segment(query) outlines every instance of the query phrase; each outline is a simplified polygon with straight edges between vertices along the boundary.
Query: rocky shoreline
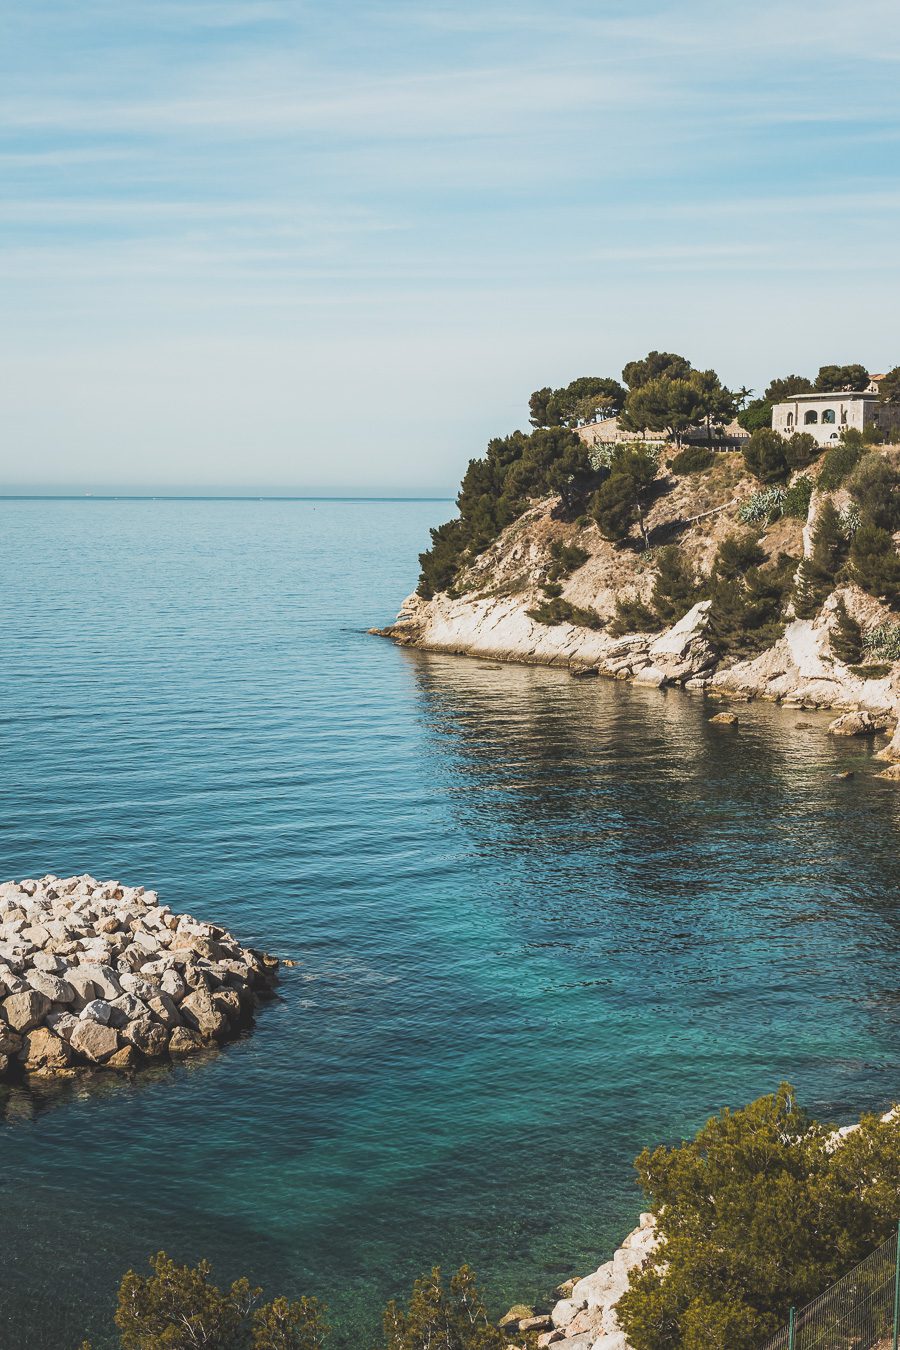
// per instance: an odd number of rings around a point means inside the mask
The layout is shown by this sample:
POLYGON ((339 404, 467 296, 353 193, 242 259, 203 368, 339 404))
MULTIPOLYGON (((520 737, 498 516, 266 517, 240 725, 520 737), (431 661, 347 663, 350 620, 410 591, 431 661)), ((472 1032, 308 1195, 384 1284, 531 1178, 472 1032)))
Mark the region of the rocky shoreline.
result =
POLYGON ((152 1060, 181 1058, 236 1035, 251 1023, 258 1000, 272 993, 280 962, 264 953, 243 946, 223 928, 172 912, 153 891, 83 875, 64 878, 51 875, 0 884, 0 1081, 32 1076, 65 1078, 96 1069, 131 1071, 152 1060))
POLYGON ((556 1301, 549 1312, 541 1315, 523 1305, 512 1307, 498 1325, 514 1339, 509 1350, 514 1350, 515 1337, 524 1333, 535 1334, 539 1350, 552 1345, 555 1350, 630 1350, 624 1332, 620 1329, 614 1307, 628 1288, 630 1272, 642 1266, 658 1245, 656 1221, 652 1213, 641 1213, 638 1226, 628 1234, 610 1260, 585 1277, 569 1280, 555 1289, 556 1301))
POLYGON ((547 626, 529 617, 526 602, 513 598, 451 598, 443 594, 427 601, 414 594, 407 598, 392 626, 370 630, 401 645, 437 653, 460 655, 506 662, 567 668, 575 677, 600 676, 657 688, 675 686, 713 698, 740 701, 765 700, 796 709, 830 709, 852 717, 832 724, 835 734, 874 735, 893 732, 893 738, 878 754, 892 763, 881 776, 900 780, 900 662, 879 678, 863 678, 831 655, 829 644, 830 623, 842 592, 834 593, 816 621, 793 619, 781 638, 760 656, 728 665, 719 665, 705 635, 709 601, 700 601, 673 626, 660 633, 630 633, 618 638, 569 623, 547 626))

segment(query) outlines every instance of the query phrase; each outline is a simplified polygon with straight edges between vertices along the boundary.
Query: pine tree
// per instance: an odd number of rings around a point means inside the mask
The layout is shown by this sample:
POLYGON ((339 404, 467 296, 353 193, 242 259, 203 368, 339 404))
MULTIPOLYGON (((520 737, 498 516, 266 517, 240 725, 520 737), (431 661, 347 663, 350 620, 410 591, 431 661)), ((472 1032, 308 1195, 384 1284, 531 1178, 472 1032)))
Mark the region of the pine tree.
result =
POLYGON ((790 586, 796 564, 794 559, 782 554, 775 564, 764 567, 765 554, 753 538, 733 536, 723 541, 718 550, 710 575, 709 592, 711 603, 708 619, 708 634, 721 653, 752 654, 770 645, 781 634, 784 600, 790 586))
MULTIPOLYGON (((449 1290, 445 1290, 439 1266, 416 1280, 406 1311, 393 1301, 386 1307, 383 1320, 384 1350, 463 1350, 506 1350, 508 1343, 505 1335, 490 1322, 481 1296, 476 1286, 474 1272, 464 1264, 451 1280, 449 1290)), ((528 1338, 527 1345, 533 1345, 533 1338, 528 1338)))
POLYGON ((889 532, 874 525, 866 524, 861 526, 854 536, 851 554, 851 563, 854 580, 868 593, 893 605, 900 601, 900 558, 894 548, 892 536, 889 532))
POLYGON ((840 598, 835 610, 835 619, 829 633, 829 642, 831 650, 840 661, 847 665, 854 665, 860 663, 862 656, 862 632, 860 626, 847 611, 843 598, 840 598))
POLYGON ((839 572, 846 558, 847 543, 840 515, 830 498, 825 500, 817 514, 813 532, 810 557, 804 559, 799 568, 794 596, 794 608, 798 618, 809 619, 815 616, 835 584, 839 572))
POLYGON ((659 619, 668 625, 674 623, 690 610, 699 597, 694 575, 681 550, 675 545, 668 545, 659 552, 657 571, 652 596, 652 606, 659 619))
POLYGON ((784 482, 790 474, 785 441, 778 432, 767 427, 753 431, 743 450, 743 455, 747 467, 763 484, 784 482))

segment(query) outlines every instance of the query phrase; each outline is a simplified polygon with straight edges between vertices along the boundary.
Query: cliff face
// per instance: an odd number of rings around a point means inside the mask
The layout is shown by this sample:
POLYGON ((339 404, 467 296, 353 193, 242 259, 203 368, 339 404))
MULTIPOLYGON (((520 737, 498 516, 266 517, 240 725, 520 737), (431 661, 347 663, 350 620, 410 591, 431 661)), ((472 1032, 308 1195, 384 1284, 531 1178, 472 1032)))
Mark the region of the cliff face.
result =
MULTIPOLYGON (((460 574, 452 591, 427 600, 413 593, 404 603, 395 623, 383 632, 399 643, 426 650, 561 667, 660 686, 674 684, 727 697, 756 697, 823 708, 868 710, 888 730, 900 713, 900 661, 878 660, 870 676, 838 660, 830 641, 840 601, 864 631, 898 621, 895 613, 854 584, 841 584, 827 596, 813 619, 797 618, 789 602, 782 635, 763 651, 745 659, 720 654, 707 633, 710 602, 700 598, 678 621, 661 631, 616 633, 616 600, 651 602, 661 544, 676 543, 698 577, 698 596, 720 544, 730 535, 751 531, 768 559, 810 557, 815 518, 829 496, 838 510, 847 507, 847 493, 814 491, 806 520, 785 517, 771 524, 742 525, 737 512, 760 487, 746 472, 739 453, 724 453, 706 473, 663 477, 644 521, 650 548, 633 539, 618 547, 602 537, 594 521, 566 521, 555 497, 533 504, 460 574), (543 622, 532 615, 547 599, 546 582, 553 574, 553 547, 574 545, 588 557, 560 581, 560 601, 593 615, 591 628, 576 622, 543 622)), ((892 756, 900 760, 900 744, 895 736, 892 756)), ((896 458, 895 449, 878 452, 896 458)))

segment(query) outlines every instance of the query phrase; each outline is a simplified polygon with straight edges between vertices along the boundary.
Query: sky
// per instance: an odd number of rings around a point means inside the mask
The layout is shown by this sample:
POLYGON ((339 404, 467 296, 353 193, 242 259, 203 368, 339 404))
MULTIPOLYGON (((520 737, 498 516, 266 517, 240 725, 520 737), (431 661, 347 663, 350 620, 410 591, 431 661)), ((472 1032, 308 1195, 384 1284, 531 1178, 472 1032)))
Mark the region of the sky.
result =
POLYGON ((0 491, 11 492, 191 491, 448 496, 489 437, 526 425, 529 392, 587 374, 618 375, 624 363, 654 348, 678 351, 732 385, 761 389, 773 375, 814 372, 824 362, 860 361, 874 371, 900 364, 900 9, 895 0, 754 0, 622 0, 383 0, 0 0, 0 491))

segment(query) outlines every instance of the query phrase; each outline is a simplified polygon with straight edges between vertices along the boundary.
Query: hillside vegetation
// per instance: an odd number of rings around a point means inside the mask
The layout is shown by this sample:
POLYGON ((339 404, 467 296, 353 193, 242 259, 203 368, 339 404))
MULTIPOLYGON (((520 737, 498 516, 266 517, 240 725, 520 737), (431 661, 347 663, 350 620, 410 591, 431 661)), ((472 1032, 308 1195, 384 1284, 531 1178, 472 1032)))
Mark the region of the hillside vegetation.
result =
MULTIPOLYGON (((709 600, 707 635, 720 661, 752 656, 772 646, 792 618, 815 618, 828 598, 840 591, 833 642, 835 653, 849 666, 871 667, 900 658, 900 551, 900 450, 850 428, 827 449, 803 432, 785 440, 768 426, 772 403, 804 388, 864 388, 869 378, 863 366, 823 366, 814 382, 795 376, 772 380, 761 399, 725 388, 714 371, 695 371, 682 356, 655 352, 624 367, 622 384, 608 378, 583 378, 562 389, 537 390, 529 400, 533 430, 491 440, 484 457, 470 461, 459 492, 459 517, 432 531, 432 547, 421 555, 421 598, 518 596, 536 624, 568 623, 617 635, 660 631, 674 624, 700 600, 709 600), (615 444, 591 443, 597 421, 615 413, 622 435, 615 444), (737 450, 725 426, 733 416, 753 430, 737 450), (767 424, 753 426, 764 403, 767 424)), ((900 367, 881 383, 881 398, 900 401, 900 367)))

